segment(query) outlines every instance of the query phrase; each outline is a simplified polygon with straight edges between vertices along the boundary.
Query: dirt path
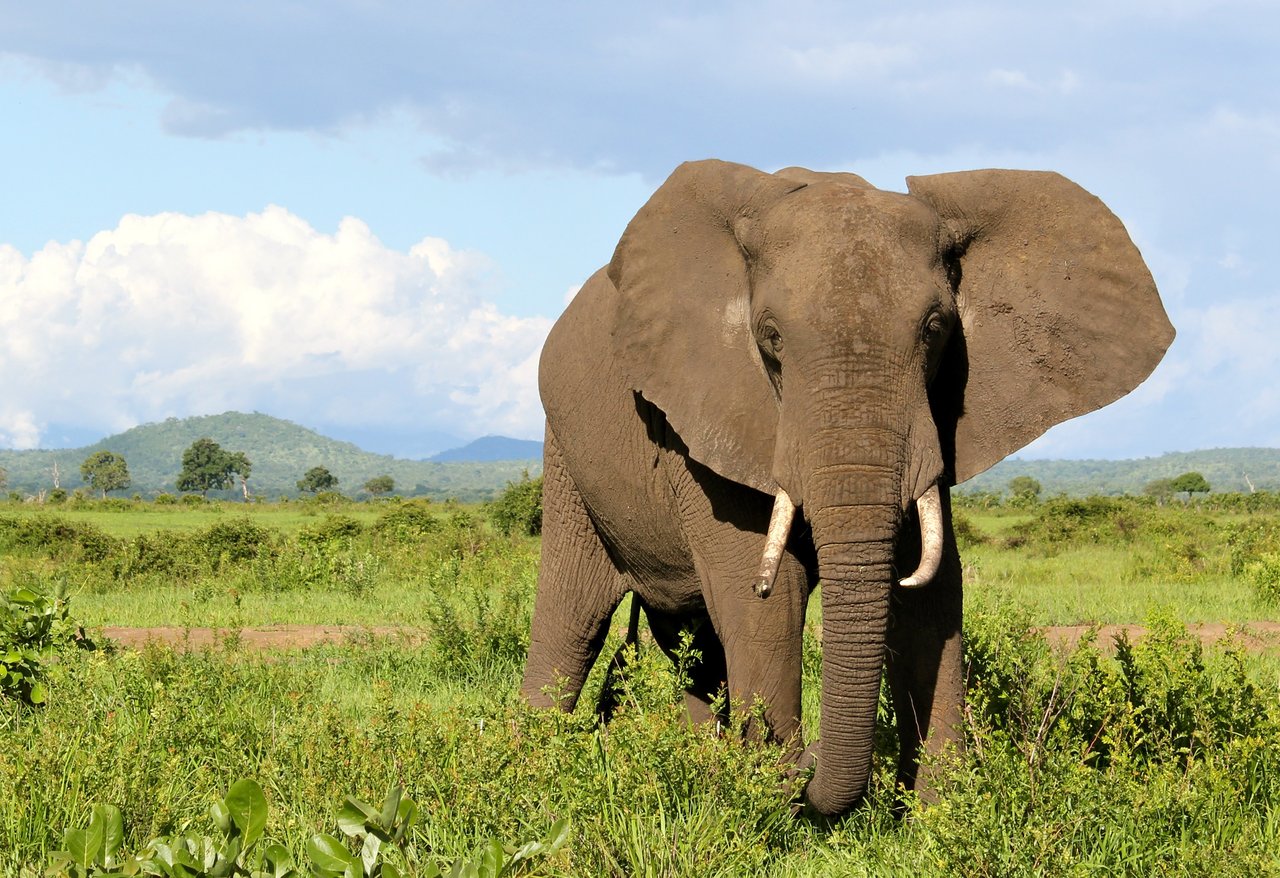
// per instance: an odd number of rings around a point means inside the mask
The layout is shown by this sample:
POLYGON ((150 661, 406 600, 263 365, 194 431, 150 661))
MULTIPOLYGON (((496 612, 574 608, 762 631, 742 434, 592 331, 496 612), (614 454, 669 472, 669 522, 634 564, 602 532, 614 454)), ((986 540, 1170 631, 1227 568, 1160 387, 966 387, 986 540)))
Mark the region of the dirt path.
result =
MULTIPOLYGON (((422 642, 425 634, 419 629, 383 626, 303 625, 281 625, 239 629, 240 644, 246 649, 263 650, 301 648, 323 643, 342 642, 349 639, 372 635, 382 637, 402 636, 410 642, 422 642)), ((221 642, 234 633, 234 629, 200 628, 187 628, 173 626, 144 628, 124 627, 104 627, 102 631, 105 636, 127 647, 141 648, 149 641, 156 641, 179 647, 200 649, 221 642)))
MULTIPOLYGON (((1189 633, 1199 638, 1203 644, 1210 645, 1225 639, 1233 633, 1242 645, 1251 652, 1266 653, 1280 652, 1280 622, 1264 620, 1232 626, 1222 623, 1195 623, 1187 625, 1189 633)), ((1132 642, 1145 634, 1145 627, 1138 625, 1108 625, 1098 628, 1097 642, 1101 648, 1110 651, 1113 647, 1115 638, 1124 632, 1132 642)), ((1069 647, 1075 647, 1088 630, 1090 626, 1054 626, 1041 629, 1052 642, 1061 643, 1069 647)))
MULTIPOLYGON (((258 650, 301 648, 323 643, 339 642, 370 635, 385 637, 401 636, 412 643, 421 643, 425 636, 421 629, 382 626, 376 627, 332 625, 282 625, 240 629, 240 643, 244 648, 258 650)), ((140 648, 152 640, 187 648, 202 648, 222 641, 232 632, 228 629, 165 627, 142 628, 108 627, 102 629, 105 636, 130 648, 140 648)), ((1253 652, 1280 653, 1280 621, 1257 621, 1234 627, 1219 623, 1200 623, 1189 625, 1188 630, 1207 645, 1224 639, 1234 630, 1245 647, 1253 652)), ((1116 637, 1123 631, 1134 641, 1146 631, 1140 625, 1108 625, 1099 629, 1097 642, 1104 649, 1111 649, 1116 637)), ((1054 626, 1041 629, 1052 642, 1074 647, 1089 628, 1085 626, 1054 626)))

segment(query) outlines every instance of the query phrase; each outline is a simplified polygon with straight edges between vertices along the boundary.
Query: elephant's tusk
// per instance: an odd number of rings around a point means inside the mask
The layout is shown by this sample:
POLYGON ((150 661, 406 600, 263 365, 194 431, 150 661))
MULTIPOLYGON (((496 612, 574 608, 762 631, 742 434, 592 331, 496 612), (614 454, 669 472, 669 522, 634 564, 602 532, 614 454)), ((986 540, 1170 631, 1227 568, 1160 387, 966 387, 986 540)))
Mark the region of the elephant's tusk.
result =
POLYGON ((937 572, 941 562, 944 532, 939 487, 935 482, 929 489, 916 500, 921 532, 921 557, 917 569, 909 576, 899 581, 899 585, 906 588, 914 588, 924 586, 931 582, 937 572))
POLYGON ((780 488, 776 496, 768 528, 765 546, 758 576, 754 586, 755 593, 761 598, 767 598, 774 585, 782 556, 789 534, 796 508, 786 491, 780 488))

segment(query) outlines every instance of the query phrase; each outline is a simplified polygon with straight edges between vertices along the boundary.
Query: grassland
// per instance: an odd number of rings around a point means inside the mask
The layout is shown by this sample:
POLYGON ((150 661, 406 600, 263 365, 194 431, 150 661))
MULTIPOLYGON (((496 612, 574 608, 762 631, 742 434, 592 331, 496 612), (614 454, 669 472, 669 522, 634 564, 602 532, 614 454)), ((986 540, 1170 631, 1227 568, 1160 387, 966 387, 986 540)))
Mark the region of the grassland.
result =
MULTIPOLYGON (((73 615, 93 625, 221 627, 228 630, 210 649, 61 649, 45 666, 48 701, 37 708, 0 695, 0 874, 36 874, 72 827, 85 826, 91 803, 113 803, 124 812, 125 850, 138 851, 157 836, 214 829, 207 809, 240 776, 259 780, 271 806, 265 834, 300 855, 309 837, 332 829, 343 795, 377 802, 392 785, 402 784, 423 809, 400 863, 409 874, 474 853, 488 837, 515 844, 544 836, 555 819, 569 818, 571 840, 555 857, 532 863, 527 874, 578 875, 1280 875, 1280 680, 1274 659, 1225 644, 1203 648, 1183 623, 1275 621, 1280 571, 1280 514, 1110 501, 1060 501, 1022 509, 958 508, 966 572, 970 702, 967 750, 945 763, 940 803, 927 808, 891 789, 894 744, 887 733, 877 742, 877 776, 868 805, 833 826, 794 816, 773 749, 686 725, 676 703, 680 676, 646 641, 619 686, 620 713, 602 729, 590 709, 606 681, 598 670, 578 711, 570 717, 529 711, 516 698, 536 578, 537 538, 495 533, 484 508, 424 503, 223 505, 195 509, 116 504, 50 512, 0 505, 0 591, 67 588, 73 615), (283 623, 357 626, 344 642, 265 652, 249 650, 235 633, 240 627, 283 623), (1054 650, 1035 626, 1142 622, 1150 632, 1139 641, 1054 650), (413 629, 414 639, 374 631, 388 627, 413 629)), ((813 721, 820 658, 814 618, 806 642, 806 703, 813 721)), ((882 700, 881 726, 890 726, 891 706, 882 700)))

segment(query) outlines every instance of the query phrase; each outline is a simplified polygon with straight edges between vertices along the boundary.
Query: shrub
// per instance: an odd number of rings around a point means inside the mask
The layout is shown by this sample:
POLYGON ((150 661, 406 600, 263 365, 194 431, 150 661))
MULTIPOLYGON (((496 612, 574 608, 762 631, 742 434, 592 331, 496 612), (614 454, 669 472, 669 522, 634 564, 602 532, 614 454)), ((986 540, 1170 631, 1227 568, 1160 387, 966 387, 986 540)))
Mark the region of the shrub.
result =
POLYGON ((1256 560, 1246 564, 1243 573, 1252 588, 1256 600, 1261 604, 1268 607, 1280 606, 1280 553, 1265 553, 1256 560))
POLYGON ((211 568, 216 569, 227 563, 254 559, 271 546, 271 531, 253 522, 247 517, 214 523, 206 530, 192 535, 190 541, 208 559, 211 568))
POLYGON ((158 493, 154 498, 153 503, 157 505, 175 505, 178 501, 174 495, 166 492, 158 493))
POLYGON ((91 524, 73 521, 55 515, 0 517, 0 549, 14 549, 51 558, 76 559, 94 562, 103 560, 117 547, 119 542, 91 524))
POLYGON ((441 527, 440 521, 432 514, 429 500, 422 499, 397 503, 379 516, 372 528, 375 535, 380 539, 404 543, 417 541, 426 535, 438 531, 441 527))
POLYGON ((34 585, 16 588, 0 596, 0 696, 34 705, 46 702, 47 694, 43 681, 47 661, 60 651, 78 644, 89 645, 82 628, 71 618, 65 584, 58 582, 51 595, 34 585))
POLYGON ((503 493, 489 505, 489 517, 495 528, 504 535, 519 534, 531 536, 540 535, 542 527, 542 498, 543 478, 530 479, 526 471, 519 482, 509 482, 503 493))
POLYGON ((350 516, 327 514, 320 522, 305 526, 298 532, 298 540, 301 546, 313 548, 330 543, 347 545, 364 532, 364 526, 358 521, 350 516))
POLYGON ((952 528, 958 548, 963 550, 988 543, 989 539, 974 525, 969 517, 961 512, 952 510, 952 528))

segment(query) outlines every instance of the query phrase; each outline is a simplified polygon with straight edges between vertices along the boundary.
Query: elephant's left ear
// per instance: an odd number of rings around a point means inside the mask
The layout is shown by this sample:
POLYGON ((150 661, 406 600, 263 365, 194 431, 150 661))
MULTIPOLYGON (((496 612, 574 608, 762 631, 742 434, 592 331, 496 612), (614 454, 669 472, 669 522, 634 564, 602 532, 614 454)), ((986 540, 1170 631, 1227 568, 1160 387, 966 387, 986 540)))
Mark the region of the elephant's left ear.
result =
POLYGON ((910 193, 933 206, 952 235, 961 270, 957 294, 961 323, 930 392, 941 439, 958 483, 986 469, 1061 422, 1107 405, 1139 385, 1159 363, 1174 335, 1149 270, 1119 219, 1097 198, 1057 173, 986 170, 907 178, 910 193))

